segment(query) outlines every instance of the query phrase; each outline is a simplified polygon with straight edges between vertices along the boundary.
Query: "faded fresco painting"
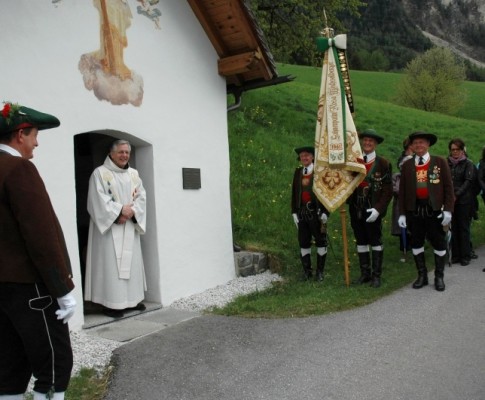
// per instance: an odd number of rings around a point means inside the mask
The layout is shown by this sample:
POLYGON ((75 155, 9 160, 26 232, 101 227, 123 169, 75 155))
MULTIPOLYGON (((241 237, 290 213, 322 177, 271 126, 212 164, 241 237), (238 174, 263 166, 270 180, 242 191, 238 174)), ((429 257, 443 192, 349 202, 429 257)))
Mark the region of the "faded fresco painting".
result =
MULTIPOLYGON (((93 4, 99 14, 99 49, 81 56, 78 66, 83 78, 85 87, 93 92, 98 99, 107 101, 114 105, 131 104, 135 106, 140 106, 143 100, 144 88, 143 78, 125 64, 123 53, 128 44, 128 37, 127 32, 132 22, 133 17, 128 0, 93 0, 93 4)), ((151 20, 157 30, 161 30, 160 18, 162 14, 157 6, 160 0, 137 0, 137 14, 151 20)), ((50 0, 55 7, 62 6, 63 0, 50 0)))
POLYGON ((159 2, 159 0, 137 0, 141 5, 137 5, 137 10, 138 14, 142 15, 148 18, 154 22, 156 29, 161 29, 160 22, 161 12, 156 6, 159 2))

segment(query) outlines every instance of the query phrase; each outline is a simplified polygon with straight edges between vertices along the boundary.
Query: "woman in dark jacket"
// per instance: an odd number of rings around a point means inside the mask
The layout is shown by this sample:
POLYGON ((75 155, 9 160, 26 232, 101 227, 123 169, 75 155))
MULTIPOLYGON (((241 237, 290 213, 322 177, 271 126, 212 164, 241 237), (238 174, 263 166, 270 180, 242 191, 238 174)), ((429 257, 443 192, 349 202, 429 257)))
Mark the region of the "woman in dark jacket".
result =
POLYGON ((479 162, 478 171, 478 181, 480 185, 481 191, 481 196, 485 204, 485 145, 482 149, 482 154, 481 158, 479 162))
MULTIPOLYGON (((482 149, 482 154, 481 158, 479 162, 478 171, 478 180, 481 190, 481 196, 485 204, 485 145, 482 149)), ((485 268, 481 271, 485 272, 485 268)))
POLYGON ((459 138, 455 138, 450 141, 448 146, 449 150, 448 164, 449 164, 452 176, 455 198, 454 210, 452 222, 452 263, 459 263, 463 266, 469 265, 471 259, 470 232, 471 221, 475 208, 474 204, 476 197, 473 192, 473 181, 475 177, 475 166, 467 157, 465 150, 465 144, 463 140, 459 138))

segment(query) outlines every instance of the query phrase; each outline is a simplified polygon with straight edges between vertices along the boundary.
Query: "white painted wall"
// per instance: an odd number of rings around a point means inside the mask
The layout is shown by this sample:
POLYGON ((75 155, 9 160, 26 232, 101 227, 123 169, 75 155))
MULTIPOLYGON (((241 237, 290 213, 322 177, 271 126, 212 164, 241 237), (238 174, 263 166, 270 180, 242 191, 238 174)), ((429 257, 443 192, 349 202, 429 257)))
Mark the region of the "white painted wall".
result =
POLYGON ((128 47, 124 53, 125 64, 144 79, 144 96, 142 106, 123 105, 117 106, 97 99, 93 93, 85 88, 78 64, 81 55, 99 49, 99 14, 91 1, 62 1, 55 6, 49 1, 10 0, 2 2, 0 17, 3 39, 0 48, 0 101, 7 100, 56 115, 62 122, 59 128, 39 134, 40 146, 36 151, 34 161, 43 177, 64 231, 73 265, 76 285, 75 294, 80 305, 70 327, 78 330, 83 324, 81 284, 77 244, 74 148, 73 138, 76 134, 104 130, 119 131, 140 139, 145 145, 136 146, 136 166, 145 182, 153 182, 153 200, 149 222, 149 233, 143 238, 145 247, 151 250, 145 260, 150 289, 147 299, 167 305, 175 300, 226 282, 235 277, 232 243, 225 80, 217 74, 217 55, 187 3, 180 0, 164 0, 159 3, 162 30, 156 30, 153 21, 136 13, 136 0, 128 0, 133 15, 132 24, 128 31, 128 47), (182 190, 182 171, 184 167, 201 168, 202 189, 197 190, 182 190))

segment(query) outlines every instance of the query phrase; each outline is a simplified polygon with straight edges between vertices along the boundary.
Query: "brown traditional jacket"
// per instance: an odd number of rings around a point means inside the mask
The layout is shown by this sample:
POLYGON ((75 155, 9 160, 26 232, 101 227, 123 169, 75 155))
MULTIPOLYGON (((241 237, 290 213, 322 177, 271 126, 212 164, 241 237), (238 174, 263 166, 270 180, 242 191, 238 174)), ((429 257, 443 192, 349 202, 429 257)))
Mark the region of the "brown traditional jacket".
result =
MULTIPOLYGON (((302 194, 302 185, 303 167, 299 167, 295 169, 294 174, 292 185, 291 210, 292 213, 297 213, 302 206, 301 196, 302 194)), ((325 213, 328 217, 329 212, 317 198, 312 189, 311 193, 311 202, 315 207, 318 214, 325 213)), ((313 186, 313 173, 311 176, 311 186, 313 186)))
POLYGON ((19 283, 44 283, 53 297, 60 297, 70 292, 74 287, 70 262, 63 234, 43 182, 34 164, 20 157, 13 156, 0 150, 0 282, 19 283))
MULTIPOLYGON (((392 182, 392 167, 386 159, 378 155, 377 154, 373 165, 367 174, 365 179, 368 183, 368 199, 370 203, 369 207, 374 208, 378 211, 380 216, 382 217, 386 216, 387 208, 392 198, 393 191, 392 182)), ((347 200, 347 203, 351 205, 355 205, 359 204, 358 197, 362 195, 362 188, 358 186, 347 200)))
MULTIPOLYGON (((431 156, 429 161, 427 173, 428 177, 427 185, 429 196, 429 204, 435 212, 440 210, 452 212, 454 207, 454 193, 451 174, 447 161, 444 158, 436 156, 431 156)), ((414 211, 416 206, 416 171, 415 160, 414 157, 402 164, 399 192, 399 211, 400 215, 404 215, 407 211, 414 211)))

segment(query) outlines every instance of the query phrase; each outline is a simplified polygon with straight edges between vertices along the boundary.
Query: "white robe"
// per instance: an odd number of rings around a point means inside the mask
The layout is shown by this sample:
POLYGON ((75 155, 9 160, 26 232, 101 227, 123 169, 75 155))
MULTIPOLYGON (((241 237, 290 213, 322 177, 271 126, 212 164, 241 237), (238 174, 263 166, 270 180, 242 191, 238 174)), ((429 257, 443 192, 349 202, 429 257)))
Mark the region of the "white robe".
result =
POLYGON ((108 156, 103 165, 95 169, 90 178, 88 196, 88 211, 91 216, 87 251, 85 289, 85 299, 112 309, 122 309, 134 307, 143 300, 146 289, 146 282, 140 240, 140 235, 146 232, 146 194, 137 171, 132 168, 122 169, 117 167, 108 156), (136 223, 129 219, 124 225, 113 224, 120 214, 123 206, 132 203, 136 223))

